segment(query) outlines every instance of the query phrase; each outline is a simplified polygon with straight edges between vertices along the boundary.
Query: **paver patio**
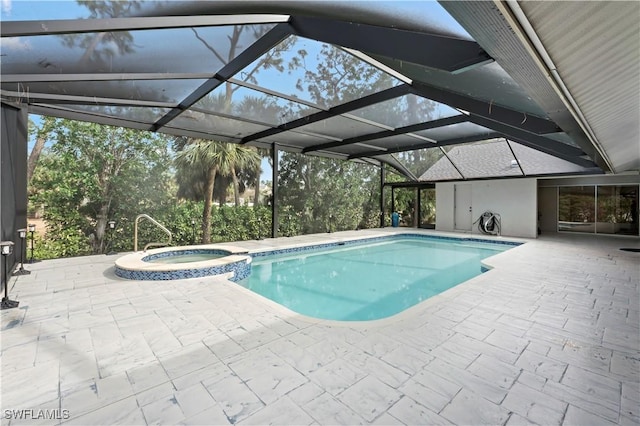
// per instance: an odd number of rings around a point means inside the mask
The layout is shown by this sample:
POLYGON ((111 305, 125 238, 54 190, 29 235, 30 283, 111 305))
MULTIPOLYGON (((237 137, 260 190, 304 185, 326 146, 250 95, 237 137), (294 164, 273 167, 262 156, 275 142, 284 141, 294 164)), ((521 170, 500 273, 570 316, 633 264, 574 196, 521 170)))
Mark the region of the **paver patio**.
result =
MULTIPOLYGON (((160 282, 123 280, 113 275, 113 261, 119 256, 100 256, 44 261, 26 266, 33 274, 10 279, 10 297, 21 302, 18 309, 2 311, 1 358, 2 424, 380 424, 640 424, 640 254, 620 251, 620 247, 640 247, 639 239, 581 235, 546 235, 498 255, 488 262, 496 268, 386 320, 344 323, 310 319, 294 313, 231 282, 212 278, 160 282), (57 419, 29 419, 53 414, 57 419)), ((385 229, 233 243, 250 249, 393 232, 385 229)))

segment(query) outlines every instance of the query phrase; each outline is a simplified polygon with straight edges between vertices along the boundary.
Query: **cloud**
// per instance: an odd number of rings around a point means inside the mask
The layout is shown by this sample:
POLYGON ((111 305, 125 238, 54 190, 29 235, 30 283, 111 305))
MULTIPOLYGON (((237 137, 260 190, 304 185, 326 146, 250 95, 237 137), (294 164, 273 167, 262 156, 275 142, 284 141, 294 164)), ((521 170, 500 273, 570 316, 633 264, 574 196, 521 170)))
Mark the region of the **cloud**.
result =
POLYGON ((2 0, 2 5, 1 7, 3 12, 9 15, 11 14, 12 6, 12 0, 2 0))
POLYGON ((18 37, 9 37, 2 39, 2 49, 15 50, 27 50, 31 49, 31 44, 27 41, 22 40, 18 37))

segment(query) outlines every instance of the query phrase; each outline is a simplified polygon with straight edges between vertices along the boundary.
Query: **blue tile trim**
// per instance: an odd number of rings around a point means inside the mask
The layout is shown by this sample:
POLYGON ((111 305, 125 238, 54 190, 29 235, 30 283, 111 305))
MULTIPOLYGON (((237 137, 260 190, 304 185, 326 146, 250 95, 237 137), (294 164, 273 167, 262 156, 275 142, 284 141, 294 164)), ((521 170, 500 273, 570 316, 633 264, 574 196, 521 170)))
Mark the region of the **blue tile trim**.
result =
POLYGON ((497 241, 474 238, 462 238, 416 234, 396 234, 391 235, 339 242, 307 245, 309 246, 295 247, 262 252, 248 253, 253 258, 310 251, 335 247, 340 246, 362 245, 374 242, 402 239, 435 240, 457 242, 470 242, 499 245, 505 245, 513 247, 521 245, 523 243, 510 241, 497 241))
POLYGON ((123 269, 116 266, 115 270, 115 274, 122 278, 134 280, 174 280, 192 278, 196 278, 217 275, 234 272, 234 276, 230 280, 237 281, 247 278, 251 273, 251 264, 245 260, 241 260, 236 262, 208 267, 166 271, 138 271, 123 269))
MULTIPOLYGON (((239 281, 248 277, 251 273, 251 264, 243 260, 237 262, 202 268, 187 268, 179 270, 163 271, 135 271, 120 268, 116 265, 115 274, 120 277, 133 280, 171 280, 203 277, 224 274, 230 272, 235 272, 232 281, 239 281)), ((402 239, 435 240, 457 242, 470 242, 510 246, 514 247, 523 244, 518 242, 508 241, 495 241, 476 238, 461 238, 416 234, 398 234, 392 235, 330 243, 312 244, 307 246, 273 250, 264 252, 248 253, 253 258, 292 253, 296 253, 342 246, 362 245, 374 242, 402 239)), ((155 259, 183 254, 217 254, 228 255, 232 252, 218 249, 192 249, 188 250, 176 250, 144 256, 143 261, 150 261, 155 259)))

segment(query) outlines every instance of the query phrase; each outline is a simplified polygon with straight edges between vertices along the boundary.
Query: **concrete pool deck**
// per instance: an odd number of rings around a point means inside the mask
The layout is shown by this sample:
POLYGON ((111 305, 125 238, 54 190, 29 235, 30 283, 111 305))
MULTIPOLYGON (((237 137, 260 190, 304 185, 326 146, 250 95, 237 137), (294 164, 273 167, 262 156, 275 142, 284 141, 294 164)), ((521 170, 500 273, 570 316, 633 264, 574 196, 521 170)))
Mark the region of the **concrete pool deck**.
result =
MULTIPOLYGON (((566 234, 545 236, 491 258, 494 269, 388 319, 364 323, 338 323, 311 319, 294 313, 231 282, 210 277, 173 281, 131 281, 115 277, 113 264, 118 255, 51 260, 25 265, 33 274, 10 278, 10 298, 20 302, 19 308, 1 311, 1 362, 2 424, 398 424, 640 424, 640 254, 618 250, 622 247, 640 247, 640 239, 566 234)), ((383 229, 232 243, 250 250, 396 232, 383 229)), ((456 234, 416 231, 448 236, 456 234)))

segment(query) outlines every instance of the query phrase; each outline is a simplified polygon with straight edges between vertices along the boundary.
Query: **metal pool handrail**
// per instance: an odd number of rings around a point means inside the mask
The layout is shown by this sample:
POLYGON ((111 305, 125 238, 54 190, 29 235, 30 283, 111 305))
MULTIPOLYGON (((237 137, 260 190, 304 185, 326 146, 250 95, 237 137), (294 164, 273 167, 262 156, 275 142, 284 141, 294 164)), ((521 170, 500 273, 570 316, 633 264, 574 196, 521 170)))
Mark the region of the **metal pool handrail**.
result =
POLYGON ((154 242, 149 243, 144 247, 143 251, 146 251, 149 247, 154 246, 165 246, 171 244, 172 236, 171 232, 165 227, 157 221, 150 216, 146 214, 141 214, 136 217, 134 224, 134 251, 137 252, 138 242, 138 224, 141 219, 146 219, 150 221, 158 227, 165 233, 168 235, 168 240, 166 243, 154 242))

